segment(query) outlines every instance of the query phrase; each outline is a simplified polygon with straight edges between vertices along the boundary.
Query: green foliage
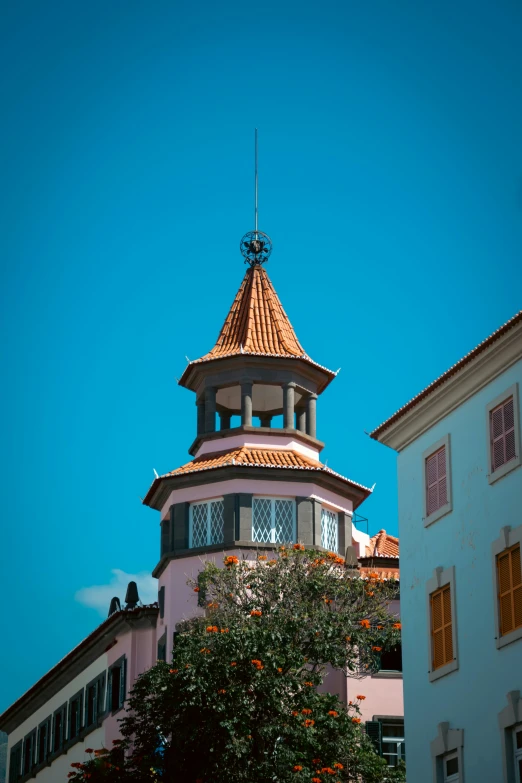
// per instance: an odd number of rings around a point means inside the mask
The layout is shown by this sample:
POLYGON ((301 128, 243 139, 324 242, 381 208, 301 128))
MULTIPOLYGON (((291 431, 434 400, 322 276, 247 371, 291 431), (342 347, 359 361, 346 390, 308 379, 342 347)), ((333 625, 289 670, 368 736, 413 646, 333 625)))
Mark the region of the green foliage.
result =
POLYGON ((123 743, 105 757, 98 757, 70 776, 76 781, 90 780, 133 781, 186 781, 190 783, 260 783, 293 781, 382 783, 404 781, 403 772, 389 769, 376 752, 360 725, 359 697, 346 708, 335 695, 318 692, 328 667, 343 669, 351 676, 364 676, 377 666, 380 648, 398 644, 400 627, 388 614, 389 601, 396 595, 396 585, 376 579, 362 580, 334 554, 326 556, 297 547, 288 551, 283 547, 270 561, 262 554, 255 563, 227 556, 224 569, 208 563, 195 582, 190 582, 207 614, 181 623, 171 665, 161 662, 139 677, 128 701, 128 713, 121 726, 123 743))

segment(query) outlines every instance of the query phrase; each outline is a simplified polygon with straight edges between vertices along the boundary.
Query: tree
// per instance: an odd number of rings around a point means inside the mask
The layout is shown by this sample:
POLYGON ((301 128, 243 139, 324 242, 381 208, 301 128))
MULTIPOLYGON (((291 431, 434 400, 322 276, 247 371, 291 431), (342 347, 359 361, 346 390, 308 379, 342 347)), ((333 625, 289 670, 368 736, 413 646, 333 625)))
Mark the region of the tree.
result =
POLYGON ((190 783, 240 783, 354 781, 373 783, 404 780, 401 771, 390 770, 378 755, 360 725, 361 694, 347 706, 334 695, 317 691, 329 667, 344 670, 348 676, 362 677, 378 667, 379 652, 399 642, 400 625, 389 613, 389 602, 397 593, 397 583, 383 581, 374 573, 364 580, 333 553, 324 555, 297 545, 289 550, 282 546, 276 556, 257 554, 257 562, 227 555, 222 569, 208 562, 195 582, 189 582, 206 614, 183 622, 179 627, 171 664, 161 662, 139 677, 128 700, 128 715, 122 721, 122 739, 113 750, 99 755, 70 775, 75 781, 104 779, 116 781, 186 781, 190 783))

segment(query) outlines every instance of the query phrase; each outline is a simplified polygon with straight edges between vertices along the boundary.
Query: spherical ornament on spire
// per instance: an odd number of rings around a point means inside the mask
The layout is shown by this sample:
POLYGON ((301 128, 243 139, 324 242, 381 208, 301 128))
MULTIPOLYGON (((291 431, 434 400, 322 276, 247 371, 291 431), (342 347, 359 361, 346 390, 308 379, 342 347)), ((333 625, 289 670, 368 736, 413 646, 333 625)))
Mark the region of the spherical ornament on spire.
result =
POLYGON ((272 251, 272 241, 268 235, 260 231, 252 231, 245 234, 242 239, 240 245, 240 251, 245 259, 245 263, 249 263, 252 266, 261 265, 267 261, 272 251))

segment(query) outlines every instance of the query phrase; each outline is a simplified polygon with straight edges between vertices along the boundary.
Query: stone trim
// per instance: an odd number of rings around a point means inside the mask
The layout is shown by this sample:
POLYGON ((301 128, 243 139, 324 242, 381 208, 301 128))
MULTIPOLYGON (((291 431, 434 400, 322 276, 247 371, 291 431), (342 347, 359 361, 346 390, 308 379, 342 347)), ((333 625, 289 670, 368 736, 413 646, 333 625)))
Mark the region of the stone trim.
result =
POLYGON ((521 462, 520 435, 520 407, 518 383, 515 383, 499 395, 486 406, 486 441, 487 447, 488 481, 490 485, 502 478, 516 468, 520 466, 521 462), (490 422, 490 415, 491 411, 512 396, 513 396, 515 448, 516 457, 503 465, 495 471, 492 471, 490 422))
POLYGON ((464 783, 463 747, 464 745, 464 729, 449 729, 449 722, 442 722, 438 724, 438 735, 430 744, 430 750, 432 758, 433 770, 433 783, 444 783, 443 760, 446 755, 452 752, 456 751, 458 756, 459 776, 459 783, 464 783))
POLYGON ((380 671, 370 675, 374 679, 403 679, 403 672, 395 671, 380 671))
POLYGON ((424 512, 423 521, 426 528, 444 516, 452 511, 452 490, 451 465, 450 434, 448 433, 423 452, 422 457, 423 504, 424 512), (436 452, 440 450, 443 446, 445 447, 446 469, 447 503, 432 514, 428 516, 427 511, 427 487, 426 460, 436 452))
POLYGON ((503 783, 516 783, 516 772, 514 764, 514 747, 512 730, 517 724, 522 723, 522 701, 519 690, 514 690, 507 693, 506 697, 508 705, 501 710, 498 714, 498 719, 501 739, 503 774, 503 783))
MULTIPOLYGON (((299 430, 300 429, 286 428, 258 427, 241 425, 241 426, 220 430, 210 433, 206 433, 198 435, 188 450, 191 456, 195 456, 202 443, 209 441, 214 441, 242 434, 249 434, 253 433, 265 435, 268 434, 277 437, 284 435, 290 436, 293 439, 301 442, 305 445, 317 450, 319 453, 324 447, 325 443, 299 430)), ((220 450, 216 444, 216 451, 220 450)))
POLYGON ((451 566, 445 569, 440 566, 434 569, 434 575, 426 584, 426 612, 428 627, 428 669, 429 681, 433 682, 446 675, 451 673, 459 668, 458 655, 458 632, 456 605, 455 572, 455 567, 451 566), (433 667, 433 657, 431 627, 431 612, 430 597, 434 592, 447 584, 450 584, 450 594, 452 618, 452 626, 453 660, 445 665, 434 670, 433 667))
POLYGON ((505 550, 510 548, 518 543, 522 547, 522 524, 513 530, 510 526, 505 526, 501 529, 499 538, 494 541, 491 546, 492 556, 493 578, 494 610, 494 620, 495 624, 494 628, 496 648, 500 649, 511 643, 522 639, 522 626, 503 636, 500 635, 500 618, 498 596, 497 556, 505 550))

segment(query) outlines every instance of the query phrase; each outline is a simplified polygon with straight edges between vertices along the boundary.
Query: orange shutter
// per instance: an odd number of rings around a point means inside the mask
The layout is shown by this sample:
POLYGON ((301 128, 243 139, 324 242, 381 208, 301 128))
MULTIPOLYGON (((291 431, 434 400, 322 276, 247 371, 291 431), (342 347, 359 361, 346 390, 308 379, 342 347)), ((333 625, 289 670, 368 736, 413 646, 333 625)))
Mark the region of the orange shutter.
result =
POLYGON ((500 618, 500 626, 499 630, 501 637, 522 626, 522 580, 520 546, 518 544, 497 556, 498 594, 500 618))
POLYGON ((432 662, 434 670, 443 666, 453 660, 453 645, 452 624, 451 601, 450 586, 447 585, 431 595, 431 617, 432 639, 432 662))

